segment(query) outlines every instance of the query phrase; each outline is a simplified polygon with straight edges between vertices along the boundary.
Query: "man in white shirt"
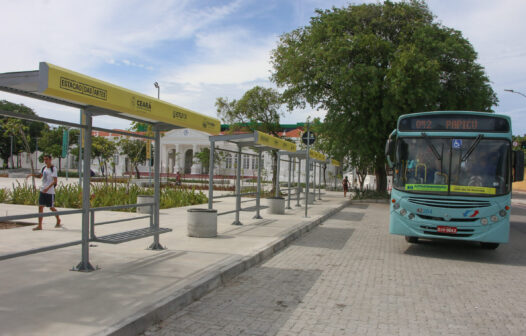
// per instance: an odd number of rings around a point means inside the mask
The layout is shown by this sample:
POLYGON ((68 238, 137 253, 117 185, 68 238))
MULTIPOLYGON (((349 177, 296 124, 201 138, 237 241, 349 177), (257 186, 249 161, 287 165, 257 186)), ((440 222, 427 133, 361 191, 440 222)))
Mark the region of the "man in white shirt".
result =
MULTIPOLYGON (((44 207, 49 207, 51 211, 55 212, 58 210, 54 207, 55 191, 55 187, 57 184, 57 168, 51 164, 52 160, 51 155, 44 155, 43 158, 46 166, 42 168, 41 172, 37 174, 30 174, 29 176, 34 176, 38 178, 42 178, 42 184, 40 188, 39 201, 39 213, 43 212, 44 207)), ((39 217, 38 221, 38 226, 32 229, 35 230, 42 230, 42 222, 43 218, 39 217)), ((62 227, 60 218, 57 214, 56 218, 57 222, 56 223, 55 228, 59 228, 62 227)))

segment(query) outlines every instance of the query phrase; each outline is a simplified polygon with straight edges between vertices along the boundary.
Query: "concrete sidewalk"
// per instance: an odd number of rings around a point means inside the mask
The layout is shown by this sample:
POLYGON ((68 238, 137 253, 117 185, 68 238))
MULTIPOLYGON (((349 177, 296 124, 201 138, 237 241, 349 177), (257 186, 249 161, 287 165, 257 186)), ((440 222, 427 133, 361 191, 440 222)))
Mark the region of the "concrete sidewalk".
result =
MULTIPOLYGON (((218 238, 191 238, 186 235, 186 211, 190 208, 205 208, 206 205, 160 210, 160 225, 174 230, 160 236, 160 243, 168 249, 161 251, 146 250, 153 240, 153 236, 117 245, 92 243, 90 249, 90 262, 101 269, 90 273, 68 271, 81 261, 81 245, 0 261, 0 335, 127 335, 139 333, 152 323, 162 319, 265 259, 345 206, 350 202, 337 192, 326 192, 316 204, 309 206, 309 217, 304 219, 304 207, 295 207, 296 201, 291 202, 292 210, 286 210, 286 215, 269 215, 265 209, 260 212, 264 219, 253 220, 254 212, 241 212, 240 219, 244 226, 231 226, 235 213, 218 217, 218 238)), ((55 217, 44 218, 44 231, 32 232, 32 226, 4 230, 0 231, 0 255, 56 244, 81 240, 80 214, 62 216, 63 229, 53 229, 55 217)), ((97 236, 149 226, 148 218, 96 227, 97 236)), ((1 204, 0 214, 36 213, 36 207, 1 204)), ((112 212, 96 212, 96 221, 139 217, 134 213, 112 212)), ((221 212, 235 209, 235 198, 222 198, 214 202, 214 208, 221 212)), ((255 202, 246 202, 243 207, 255 206, 255 202)))

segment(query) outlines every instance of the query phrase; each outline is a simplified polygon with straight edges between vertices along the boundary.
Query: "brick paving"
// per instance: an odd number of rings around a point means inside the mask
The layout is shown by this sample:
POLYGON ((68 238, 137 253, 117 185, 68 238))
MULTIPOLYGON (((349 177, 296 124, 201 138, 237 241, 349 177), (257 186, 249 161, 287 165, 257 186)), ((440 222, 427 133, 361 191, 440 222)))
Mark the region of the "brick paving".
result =
POLYGON ((442 241, 429 241, 410 246, 401 236, 388 235, 388 206, 384 204, 355 204, 346 208, 319 227, 264 263, 248 271, 157 325, 147 330, 146 335, 381 335, 526 335, 526 208, 513 207, 511 242, 493 251, 481 249, 477 244, 442 241))

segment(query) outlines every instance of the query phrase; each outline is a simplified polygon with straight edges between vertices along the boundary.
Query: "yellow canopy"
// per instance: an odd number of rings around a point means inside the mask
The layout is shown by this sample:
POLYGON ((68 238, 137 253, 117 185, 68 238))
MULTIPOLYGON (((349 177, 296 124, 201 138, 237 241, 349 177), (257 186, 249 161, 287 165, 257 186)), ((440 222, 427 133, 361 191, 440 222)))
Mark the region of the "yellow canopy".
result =
POLYGON ((190 128, 212 134, 220 134, 220 121, 215 119, 169 103, 84 75, 41 61, 39 72, 39 84, 38 91, 43 95, 66 100, 77 103, 81 103, 119 112, 128 115, 155 122, 162 122, 186 128, 190 128))
POLYGON ((296 152, 296 144, 258 131, 255 131, 256 135, 255 143, 262 145, 290 152, 296 152))

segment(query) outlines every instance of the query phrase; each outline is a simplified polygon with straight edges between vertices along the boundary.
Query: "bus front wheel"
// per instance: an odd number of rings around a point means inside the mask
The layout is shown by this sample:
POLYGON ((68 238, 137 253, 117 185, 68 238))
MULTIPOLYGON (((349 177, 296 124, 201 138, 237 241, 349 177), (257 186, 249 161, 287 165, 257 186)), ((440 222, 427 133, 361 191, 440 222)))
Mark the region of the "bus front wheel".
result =
POLYGON ((488 249, 493 250, 499 247, 499 243, 495 243, 481 242, 481 247, 485 249, 488 249))
POLYGON ((418 243, 418 237, 409 236, 405 236, 405 238, 406 242, 415 244, 418 243))

